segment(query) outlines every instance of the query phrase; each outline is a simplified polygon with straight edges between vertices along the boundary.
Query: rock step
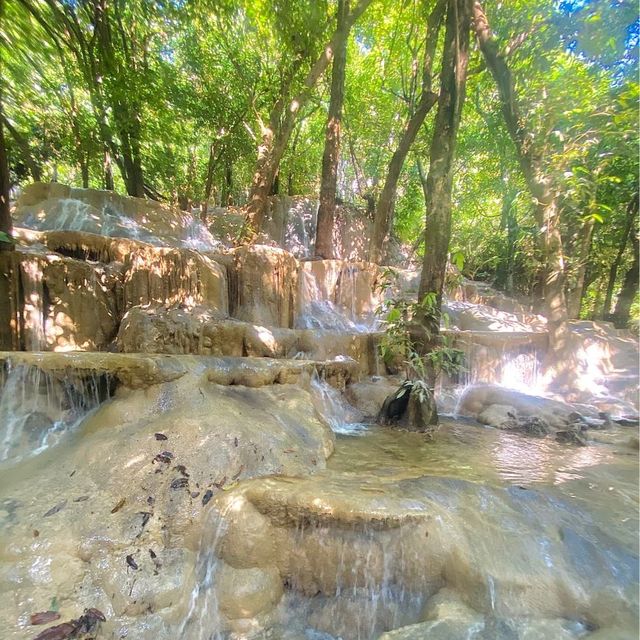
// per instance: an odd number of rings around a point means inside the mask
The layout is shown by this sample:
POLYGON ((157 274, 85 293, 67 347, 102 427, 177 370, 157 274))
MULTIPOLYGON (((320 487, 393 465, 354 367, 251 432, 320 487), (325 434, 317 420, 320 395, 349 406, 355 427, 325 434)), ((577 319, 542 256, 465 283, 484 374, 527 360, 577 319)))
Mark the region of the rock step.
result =
POLYGON ((356 361, 362 375, 379 374, 383 367, 378 354, 378 346, 383 333, 370 333, 344 332, 314 329, 296 329, 262 326, 229 318, 221 318, 205 308, 187 309, 176 308, 166 309, 135 307, 128 312, 121 324, 117 342, 118 350, 123 353, 189 354, 210 356, 261 357, 281 359, 298 359, 320 361, 349 358, 356 361))
POLYGON ((19 365, 31 366, 54 375, 81 377, 95 375, 109 375, 129 388, 143 388, 175 380, 189 373, 205 378, 212 383, 222 385, 241 385, 249 387, 260 387, 275 384, 296 384, 304 376, 308 376, 316 372, 331 385, 341 389, 357 374, 358 366, 353 360, 335 361, 319 361, 263 358, 144 354, 122 354, 98 352, 0 352, 0 363, 7 369, 19 365))

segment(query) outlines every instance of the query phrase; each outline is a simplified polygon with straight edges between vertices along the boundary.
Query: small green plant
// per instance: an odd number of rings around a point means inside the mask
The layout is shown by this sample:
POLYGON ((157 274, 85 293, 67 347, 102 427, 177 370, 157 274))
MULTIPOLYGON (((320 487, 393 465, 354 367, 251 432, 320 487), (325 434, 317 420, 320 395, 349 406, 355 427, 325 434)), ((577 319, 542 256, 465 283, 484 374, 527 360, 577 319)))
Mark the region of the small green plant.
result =
MULTIPOLYGON (((423 354, 412 337, 412 332, 419 324, 421 337, 429 344, 435 337, 430 329, 438 320, 437 295, 433 292, 429 292, 419 301, 411 302, 401 297, 388 297, 376 311, 385 326, 385 332, 379 344, 380 353, 384 363, 398 368, 403 367, 407 378, 416 381, 434 380, 443 372, 452 377, 464 371, 465 363, 465 356, 464 352, 452 346, 451 337, 438 335, 438 345, 423 354)), ((448 317, 443 313, 444 325, 448 325, 448 317)))
POLYGON ((12 244, 15 244, 15 239, 8 234, 7 232, 1 231, 0 232, 0 242, 12 244))

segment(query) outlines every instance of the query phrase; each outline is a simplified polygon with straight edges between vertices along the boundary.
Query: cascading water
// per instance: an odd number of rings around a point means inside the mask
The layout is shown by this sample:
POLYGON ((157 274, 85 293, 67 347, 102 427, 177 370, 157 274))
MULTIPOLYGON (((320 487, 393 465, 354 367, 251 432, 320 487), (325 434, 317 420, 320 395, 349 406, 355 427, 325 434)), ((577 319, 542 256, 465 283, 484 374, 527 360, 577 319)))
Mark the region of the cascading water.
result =
POLYGON ((366 430, 368 425, 364 423, 362 414, 348 403, 340 392, 321 379, 317 372, 314 372, 310 383, 314 407, 335 433, 346 435, 357 435, 366 430))
POLYGON ((332 525, 301 519, 291 530, 292 543, 298 551, 287 576, 287 590, 279 607, 278 616, 282 622, 276 628, 287 638, 343 638, 352 640, 376 638, 382 631, 399 627, 416 622, 428 596, 423 585, 418 585, 409 575, 414 554, 405 540, 405 533, 402 527, 380 530, 367 524, 353 525, 336 523, 332 525))
POLYGON ((512 389, 530 393, 542 392, 540 371, 544 354, 542 348, 537 343, 518 342, 510 343, 508 334, 502 344, 487 345, 477 342, 471 337, 456 341, 456 346, 463 349, 465 353, 465 369, 461 374, 459 383, 464 387, 469 385, 481 383, 497 384, 512 389))
POLYGON ((129 238, 158 246, 180 246, 201 251, 214 250, 220 246, 207 227, 196 214, 185 212, 166 214, 165 218, 172 216, 172 221, 162 220, 159 226, 154 223, 150 215, 143 215, 135 218, 120 209, 117 202, 104 201, 91 204, 75 198, 61 198, 48 211, 46 217, 37 212, 27 214, 21 223, 26 227, 42 231, 61 231, 65 230, 82 231, 104 236, 129 238))
POLYGON ((356 306, 356 268, 348 264, 337 276, 333 275, 335 279, 335 287, 325 287, 333 291, 333 296, 329 297, 320 286, 316 275, 311 271, 303 268, 300 272, 300 310, 296 322, 296 327, 302 329, 316 329, 358 333, 366 333, 374 331, 378 328, 378 322, 373 314, 360 314, 356 306))
POLYGON ((0 463, 15 463, 38 454, 58 443, 64 436, 74 430, 88 414, 97 408, 110 395, 110 381, 104 376, 92 375, 86 378, 57 377, 34 366, 18 365, 14 367, 8 362, 0 377, 0 463))
POLYGON ((232 501, 225 510, 221 511, 213 508, 208 515, 208 522, 203 531, 203 537, 200 543, 195 569, 196 575, 196 582, 189 599, 188 611, 178 630, 177 637, 183 640, 225 640, 218 598, 216 579, 219 574, 221 562, 217 554, 220 540, 225 533, 227 524, 226 517, 229 510, 235 505, 232 501))

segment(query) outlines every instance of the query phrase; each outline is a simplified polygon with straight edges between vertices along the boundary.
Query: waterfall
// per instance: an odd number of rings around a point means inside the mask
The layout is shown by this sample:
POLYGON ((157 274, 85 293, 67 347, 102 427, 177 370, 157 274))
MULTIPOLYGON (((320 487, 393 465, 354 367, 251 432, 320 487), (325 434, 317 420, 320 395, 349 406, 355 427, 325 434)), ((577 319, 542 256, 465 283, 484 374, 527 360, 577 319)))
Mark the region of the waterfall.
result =
POLYGON ((203 251, 216 249, 219 245, 207 227, 198 217, 192 213, 152 209, 138 211, 119 198, 111 198, 99 192, 84 195, 81 190, 77 190, 76 197, 61 198, 48 209, 46 217, 39 212, 29 213, 22 222, 27 227, 42 231, 50 230, 61 231, 65 230, 86 232, 109 237, 122 237, 149 243, 155 246, 177 246, 203 251), (81 198, 95 196, 89 201, 85 201, 81 198))
POLYGON ((75 378, 68 376, 60 378, 35 366, 19 365, 14 367, 8 362, 0 373, 0 463, 13 463, 34 456, 55 445, 67 434, 76 429, 85 417, 99 406, 110 394, 110 381, 106 375, 92 374, 85 378, 75 378))
POLYGON ((493 344, 482 343, 482 336, 477 342, 472 335, 457 341, 456 346, 463 349, 465 353, 466 370, 461 377, 460 383, 464 386, 481 383, 497 384, 504 387, 529 393, 542 393, 540 371, 544 353, 543 349, 538 343, 519 340, 510 340, 510 334, 506 333, 493 344))
POLYGON ((363 418, 362 414, 347 402, 339 391, 332 387, 315 372, 311 378, 312 402, 317 412, 335 433, 346 435, 358 435, 366 431, 368 425, 362 422, 363 418))
POLYGON ((203 535, 199 545, 195 571, 196 582, 190 595, 188 612, 179 627, 179 631, 175 637, 185 640, 224 640, 223 626, 220 613, 216 583, 216 577, 220 569, 221 561, 217 554, 220 541, 225 534, 227 525, 226 517, 229 510, 234 508, 236 502, 232 501, 220 512, 214 505, 207 517, 207 523, 203 528, 203 535))
POLYGON ((279 606, 279 617, 283 628, 294 629, 298 634, 290 637, 332 639, 368 640, 378 637, 381 632, 416 622, 429 594, 427 589, 412 577, 412 562, 417 559, 406 541, 403 527, 382 531, 367 523, 351 524, 336 522, 328 524, 302 518, 290 531, 291 545, 297 550, 296 559, 291 563, 287 577, 288 589, 279 606), (310 599, 310 592, 317 589, 317 593, 310 599))
POLYGON ((373 313, 364 313, 359 309, 356 280, 358 268, 348 264, 344 266, 339 261, 324 261, 327 265, 323 265, 325 273, 325 282, 320 283, 317 274, 310 268, 305 268, 309 263, 303 263, 300 272, 300 287, 299 292, 300 308, 296 323, 296 328, 305 329, 317 329, 356 333, 364 333, 375 331, 379 325, 373 313))

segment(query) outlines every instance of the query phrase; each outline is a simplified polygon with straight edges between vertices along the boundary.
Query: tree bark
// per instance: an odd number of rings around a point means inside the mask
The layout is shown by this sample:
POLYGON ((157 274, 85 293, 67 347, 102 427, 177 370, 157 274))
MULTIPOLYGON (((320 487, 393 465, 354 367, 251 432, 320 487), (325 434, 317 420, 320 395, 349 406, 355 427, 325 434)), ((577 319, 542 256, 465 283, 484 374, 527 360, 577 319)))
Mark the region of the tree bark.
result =
POLYGON ((207 171, 204 192, 204 197, 201 206, 201 211, 200 218, 206 225, 209 202, 212 192, 214 172, 216 156, 214 143, 211 143, 210 146, 207 167, 207 171))
POLYGON ((629 202, 627 208, 627 218, 620 241, 617 254, 611 266, 602 313, 602 318, 606 320, 610 318, 612 301, 618 271, 626 248, 633 224, 638 214, 639 194, 635 193, 629 202))
MULTIPOLYGON (((262 229, 269 193, 299 114, 309 99, 313 89, 333 58, 334 52, 340 45, 341 40, 345 37, 343 32, 336 30, 320 56, 308 72, 303 84, 303 89, 287 104, 284 96, 274 105, 267 125, 261 123, 261 140, 258 150, 258 156, 247 206, 244 239, 254 238, 262 229)), ((355 8, 350 12, 345 21, 346 33, 373 0, 360 0, 355 8)))
POLYGON ((4 126, 14 140, 20 151, 26 165, 34 181, 41 181, 42 177, 41 167, 40 166, 33 156, 27 140, 10 122, 3 113, 1 120, 4 126))
POLYGON ((430 164, 425 186, 426 200, 425 251, 419 291, 419 300, 423 300, 428 293, 436 293, 436 308, 418 320, 426 329, 428 342, 435 344, 439 335, 442 296, 445 282, 447 258, 451 231, 451 199, 453 179, 453 167, 458 131, 465 97, 466 81, 469 53, 471 0, 449 0, 446 19, 446 28, 438 104, 430 153, 430 164))
POLYGON ((438 0, 427 21, 422 77, 422 87, 419 101, 409 120, 397 147, 389 163, 384 186, 377 203, 374 218, 373 231, 369 251, 369 262, 378 263, 384 256, 384 245, 391 230, 393 213, 398 183, 406 157, 426 117, 439 97, 431 91, 432 83, 432 69, 440 28, 446 7, 446 0, 438 0))
MULTIPOLYGON (((0 233, 5 234, 8 241, 12 236, 12 220, 10 210, 10 180, 8 163, 4 135, 4 118, 2 112, 2 96, 0 92, 0 233)), ((13 242, 4 241, 0 237, 0 251, 10 251, 14 249, 13 242)))
POLYGON ((567 278, 568 284, 566 292, 568 316, 572 319, 579 318, 584 290, 586 273, 589 262, 595 221, 590 218, 583 222, 578 234, 573 260, 570 277, 567 278))
POLYGON ((617 328, 625 328, 629 325, 631 307, 638 291, 640 267, 639 253, 640 249, 638 237, 637 222, 637 217, 635 217, 634 228, 631 237, 633 253, 633 261, 625 276, 612 318, 614 323, 617 328))
POLYGON ((533 136, 526 126, 521 116, 513 79, 509 68, 499 51, 490 29, 488 21, 480 2, 474 0, 473 5, 474 26, 477 39, 484 58, 497 86, 501 102, 503 115, 508 132, 515 146, 520 166, 535 203, 534 215, 538 229, 538 243, 542 258, 545 272, 543 290, 547 317, 549 321, 551 348, 558 351, 563 345, 565 323, 568 317, 568 311, 564 288, 565 280, 565 270, 562 239, 560 231, 560 214, 557 202, 557 195, 549 176, 545 175, 541 165, 541 158, 534 152, 533 136))
POLYGON ((222 194, 221 204, 224 208, 233 204, 233 164, 230 158, 227 158, 226 163, 222 194))
POLYGON ((337 29, 342 35, 334 54, 332 69, 331 93, 325 137, 325 143, 322 164, 322 172, 316 230, 315 255, 325 259, 333 258, 333 229, 336 201, 337 173, 340 152, 342 109, 344 98, 344 89, 347 53, 348 32, 344 32, 346 19, 349 9, 349 0, 338 0, 337 29))
POLYGON ((113 170, 110 151, 107 149, 105 149, 104 154, 104 162, 103 166, 104 174, 104 189, 112 191, 114 190, 114 185, 113 170))
POLYGON ((127 115, 128 110, 118 116, 121 122, 120 131, 120 135, 124 173, 123 177, 128 195, 140 198, 145 198, 144 178, 141 157, 140 130, 136 115, 127 115))

